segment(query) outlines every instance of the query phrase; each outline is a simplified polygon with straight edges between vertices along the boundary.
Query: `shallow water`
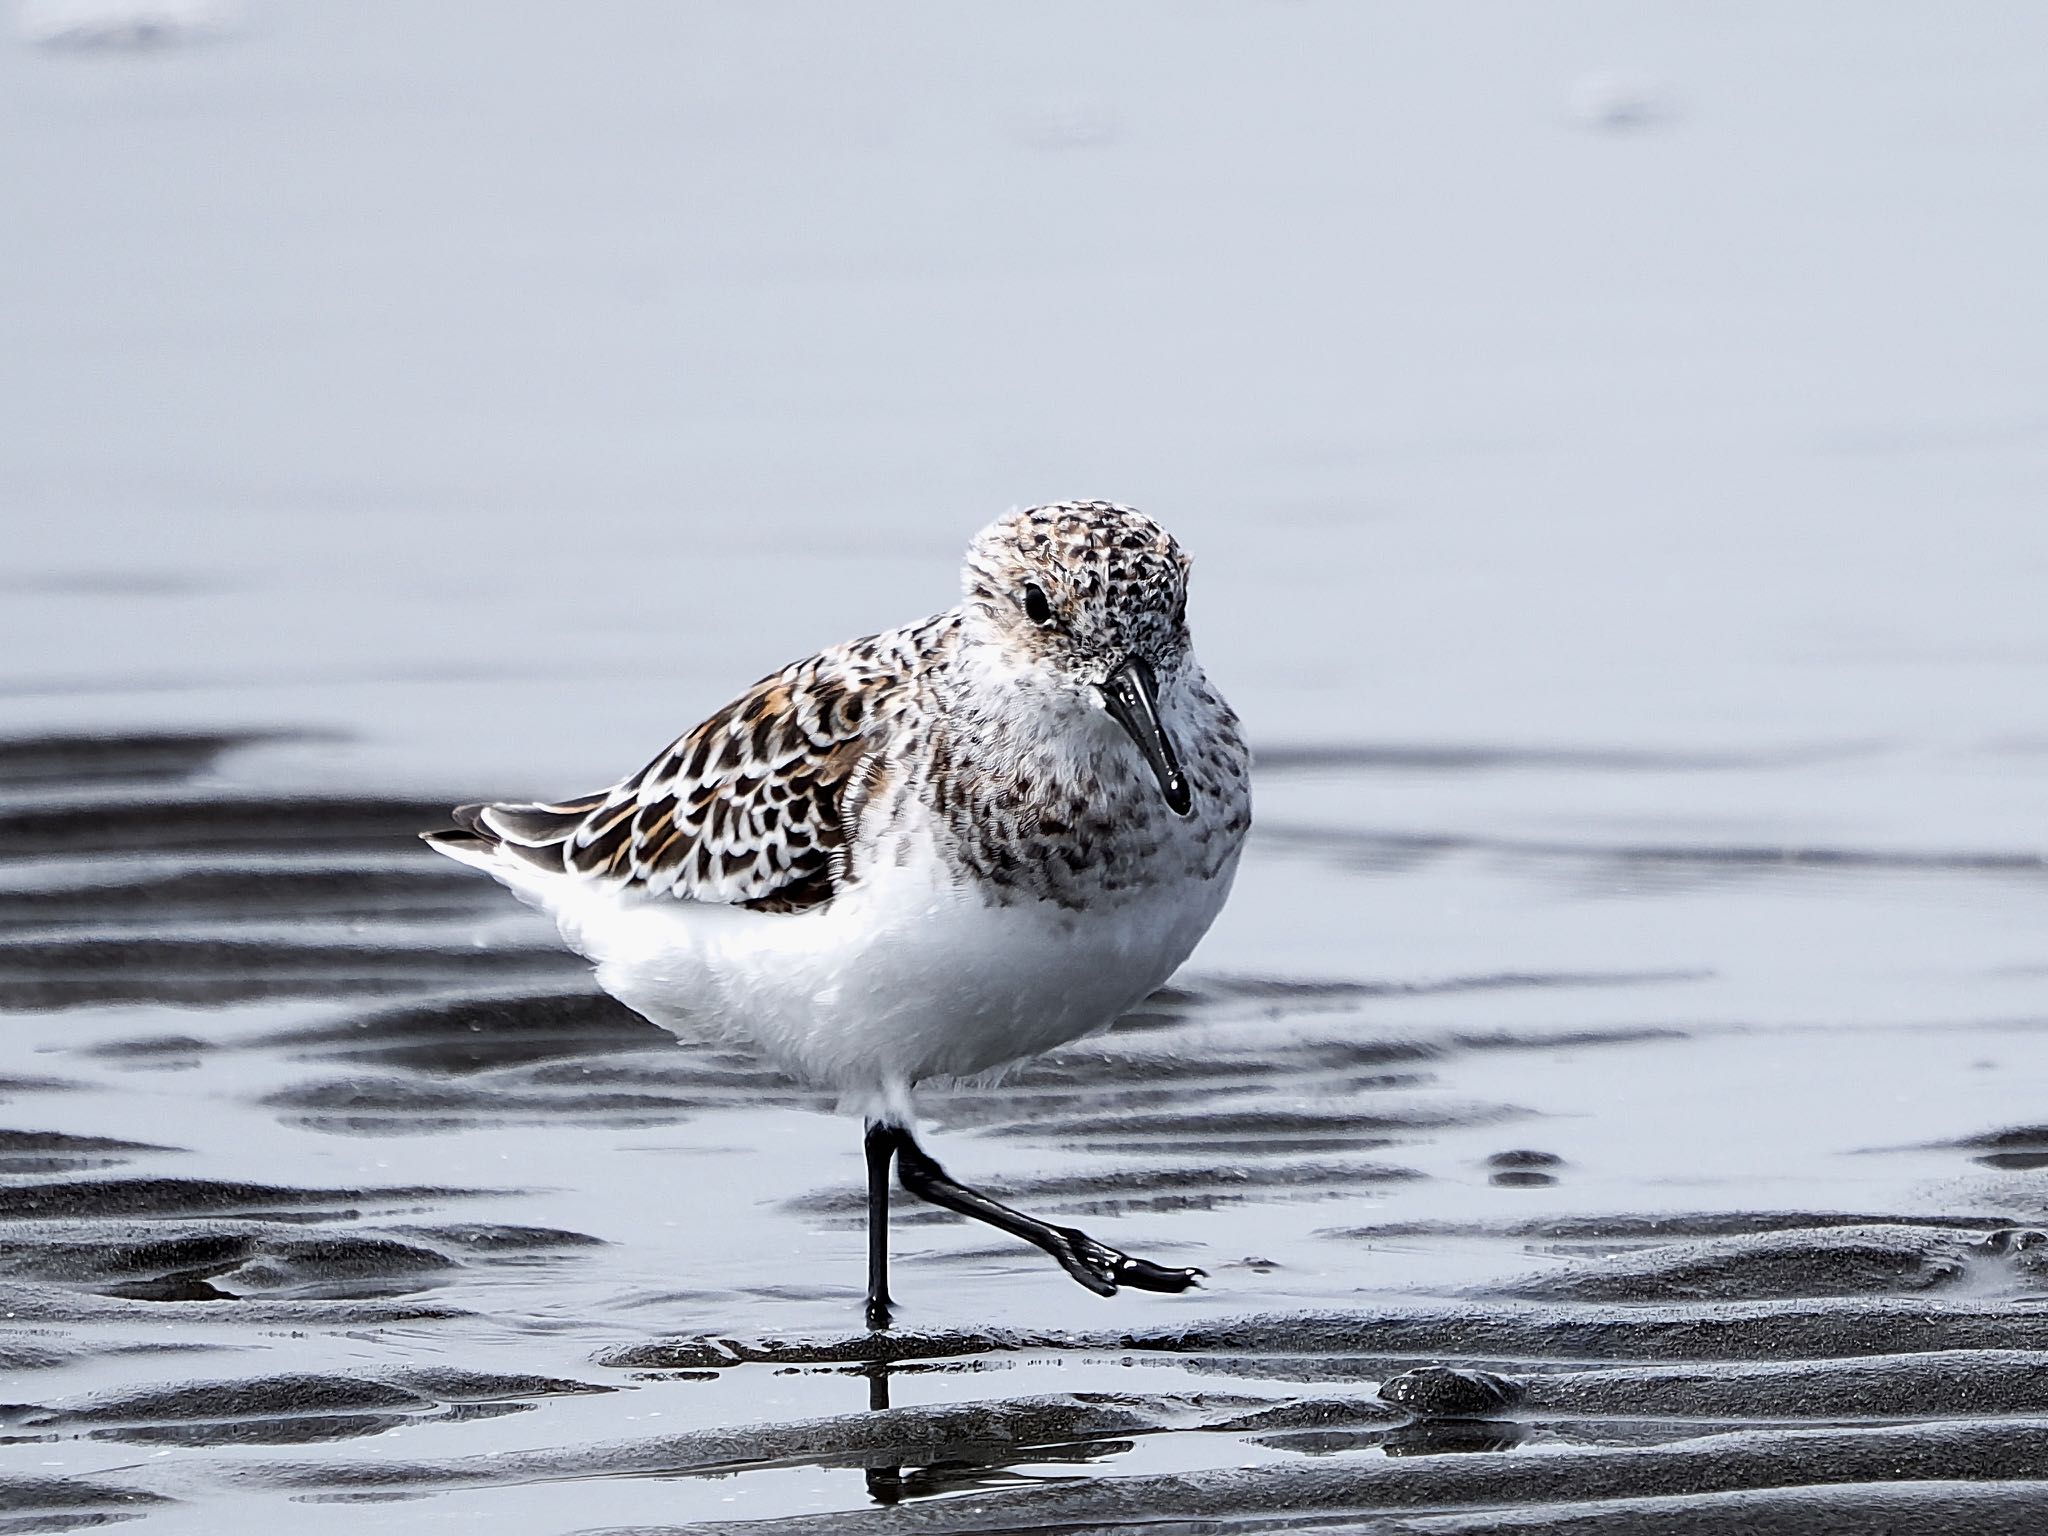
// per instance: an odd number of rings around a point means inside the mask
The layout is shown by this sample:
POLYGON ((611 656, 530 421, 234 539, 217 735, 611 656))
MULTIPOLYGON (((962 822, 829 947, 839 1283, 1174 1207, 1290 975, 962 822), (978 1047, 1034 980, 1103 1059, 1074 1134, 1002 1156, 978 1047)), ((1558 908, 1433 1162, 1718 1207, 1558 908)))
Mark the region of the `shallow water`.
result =
MULTIPOLYGON (((1289 1512, 1548 1504, 1851 1480, 1858 1465, 1895 1481, 1960 1437, 1999 1479, 2038 1477, 2048 1440, 2048 1283, 2038 1020, 1712 1017, 1713 969, 1500 970, 1417 977, 1258 975, 1198 967, 1111 1033, 1032 1065, 999 1091, 932 1096, 931 1137, 957 1168, 1041 1209, 1212 1277, 1192 1296, 1092 1298, 1027 1250, 920 1207, 897 1215, 902 1328, 883 1340, 856 1328, 862 1247, 858 1136, 826 1103, 737 1054, 684 1048, 604 998, 485 882, 453 879, 406 834, 425 811, 396 798, 292 800, 221 782, 244 746, 192 736, 18 739, 5 750, 10 931, 0 949, 0 1001, 10 1012, 0 1190, 9 1404, 0 1414, 0 1491, 31 1529, 120 1514, 168 1531, 263 1520, 343 1529, 370 1495, 435 1519, 487 1517, 517 1531, 790 1519, 830 1511, 837 1531, 873 1500, 934 1501, 915 1530, 1189 1517, 1268 1529, 1289 1512), (1375 1395, 1402 1372, 1449 1363, 1507 1372, 1528 1394, 1482 1401, 1375 1395), (109 851, 103 829, 145 805, 160 836, 109 851), (1530 1481, 1517 1458, 1576 1457, 1530 1481), (1424 1457, 1393 1483, 1360 1467, 1424 1457)), ((1932 925, 1960 890, 2028 880, 2003 867, 1929 870, 1888 860, 1770 866, 1641 898, 1717 911, 1755 900, 1906 905, 1932 925)), ((1531 876, 1444 852, 1363 861, 1345 838, 1308 853, 1273 835, 1259 845, 1244 900, 1288 886, 1331 910, 1435 883, 1474 902, 1531 876)))
POLYGON ((2048 1115, 2044 618, 2048 224, 2024 200, 2047 121, 2039 15, 1721 8, 1351 7, 1333 3, 1045 13, 609 6, 249 6, 218 36, 144 53, 0 46, 0 255, 0 1176, 0 1521, 28 1531, 122 1518, 164 1536, 287 1521, 311 1534, 378 1518, 528 1531, 701 1530, 1482 1529, 2021 1529, 2047 1478, 2048 1115), (453 799, 595 788, 789 655, 944 604, 965 536, 1008 503, 1110 493, 1156 510, 1197 556, 1196 632, 1259 748, 1258 823, 1233 903, 1184 976, 1137 1016, 985 1093, 933 1097, 929 1143, 954 1171, 1210 1281, 1190 1296, 1093 1298, 1032 1251, 921 1208, 898 1213, 902 1326, 883 1350, 855 1326, 862 1267, 857 1128, 742 1055, 687 1049, 599 997, 537 919, 412 841, 453 799))

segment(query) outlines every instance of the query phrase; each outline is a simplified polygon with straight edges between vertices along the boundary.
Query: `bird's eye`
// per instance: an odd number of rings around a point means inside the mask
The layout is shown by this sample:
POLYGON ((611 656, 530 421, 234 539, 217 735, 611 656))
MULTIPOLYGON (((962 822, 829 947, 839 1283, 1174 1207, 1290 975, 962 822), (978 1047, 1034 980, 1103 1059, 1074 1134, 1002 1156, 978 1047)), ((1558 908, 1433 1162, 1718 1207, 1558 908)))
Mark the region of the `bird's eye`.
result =
POLYGON ((1027 584, 1023 590, 1023 607, 1028 619, 1035 624, 1048 625, 1052 618, 1051 606, 1043 590, 1035 584, 1027 584))

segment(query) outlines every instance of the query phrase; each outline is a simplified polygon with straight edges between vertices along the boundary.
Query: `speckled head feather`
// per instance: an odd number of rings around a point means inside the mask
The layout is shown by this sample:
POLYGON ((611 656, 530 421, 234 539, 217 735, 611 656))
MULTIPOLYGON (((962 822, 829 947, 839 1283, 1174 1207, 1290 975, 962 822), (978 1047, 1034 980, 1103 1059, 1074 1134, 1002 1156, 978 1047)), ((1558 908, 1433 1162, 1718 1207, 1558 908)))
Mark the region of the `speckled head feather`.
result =
POLYGON ((1139 656, 1164 672, 1188 649, 1185 609, 1190 561, 1170 534, 1138 510, 1106 501, 1059 502, 1015 512, 989 525, 970 544, 963 573, 964 613, 980 630, 1081 683, 1097 685, 1131 656, 1139 656))

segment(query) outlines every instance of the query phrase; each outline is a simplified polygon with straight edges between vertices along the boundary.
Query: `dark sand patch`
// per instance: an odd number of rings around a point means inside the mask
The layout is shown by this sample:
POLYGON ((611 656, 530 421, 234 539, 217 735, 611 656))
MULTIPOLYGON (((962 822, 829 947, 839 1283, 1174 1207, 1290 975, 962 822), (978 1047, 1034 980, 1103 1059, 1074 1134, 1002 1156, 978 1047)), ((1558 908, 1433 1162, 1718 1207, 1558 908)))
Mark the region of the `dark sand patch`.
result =
POLYGON ((174 1502, 161 1495, 98 1480, 63 1477, 44 1478, 0 1476, 0 1536, 13 1536, 87 1528, 134 1518, 174 1502))
POLYGON ((1670 1536, 1674 1533, 1723 1532, 1754 1536, 1900 1536, 1910 1532, 1964 1533, 1974 1536, 2027 1536, 2039 1526, 2041 1484, 2030 1481, 1975 1482, 1931 1481, 1806 1488, 1771 1488, 1715 1494, 1574 1502, 1525 1511, 1496 1511, 1401 1518, 1373 1526, 1389 1536, 1491 1536, 1497 1532, 1541 1531, 1550 1536, 1670 1536))
POLYGON ((0 787, 15 789, 33 786, 58 789, 83 781, 106 781, 135 784, 177 783, 210 770, 224 754, 242 747, 271 742, 312 739, 306 733, 273 731, 135 731, 0 738, 0 787))
POLYGON ((0 1010, 58 1009, 94 1004, 147 1002, 205 1006, 272 998, 406 992, 471 984, 502 985, 509 979, 575 975, 587 969, 580 960, 559 950, 504 950, 344 942, 314 943, 190 936, 58 937, 0 939, 0 1010))
MULTIPOLYGON (((882 1531, 934 1536, 1006 1531, 1172 1526, 1173 1522, 1204 1522, 1218 1532, 1274 1530, 1309 1520, 1413 1511, 1567 1504, 1622 1498, 1688 1496, 1804 1485, 2022 1481, 2036 1478, 2048 1454, 2048 1420, 2018 1420, 1966 1425, 1742 1431, 1640 1449, 1556 1448, 1542 1456, 1447 1454, 1398 1457, 1309 1457, 1276 1466, 1104 1479, 1081 1485, 990 1491, 969 1502, 938 1501, 822 1517, 693 1524, 693 1536, 853 1536, 882 1531)), ((613 1536, 653 1536, 679 1527, 590 1527, 613 1536)))
POLYGON ((192 1380, 139 1391, 108 1393, 50 1404, 0 1407, 0 1426, 15 1434, 49 1437, 82 1434, 105 1440, 184 1445, 293 1444, 357 1438, 416 1422, 524 1410, 535 1399, 613 1391, 602 1385, 528 1375, 490 1374, 451 1368, 389 1368, 366 1375, 285 1374, 256 1378, 192 1380))
POLYGON ((791 1366, 844 1365, 1031 1351, 1175 1356, 1199 1370, 1244 1376, 1273 1375, 1301 1381, 1380 1380, 1417 1361, 1445 1360, 1554 1362, 1814 1360, 1928 1351, 2048 1350, 2048 1310, 2020 1304, 1889 1296, 1683 1305, 1641 1304, 1623 1311, 1597 1304, 1429 1302, 1402 1309, 1379 1304, 1341 1311, 1264 1314, 1184 1325, 1082 1333, 1036 1333, 994 1330, 653 1339, 600 1354, 599 1364, 630 1369, 718 1369, 751 1362, 791 1366))
POLYGON ((476 1192, 433 1186, 321 1190, 249 1182, 163 1177, 139 1177, 60 1181, 0 1187, 0 1220, 74 1220, 126 1216, 183 1218, 198 1214, 233 1215, 307 1221, 352 1217, 367 1207, 421 1210, 476 1192))
POLYGON ((1939 1227, 1836 1226, 1826 1230, 1736 1234, 1661 1245, 1581 1262, 1568 1269, 1514 1279, 1487 1287, 1486 1294, 1542 1299, 1620 1302, 1765 1299, 1921 1292, 1955 1286, 1970 1278, 1980 1287, 2048 1278, 2048 1264, 2035 1263, 2024 1239, 2007 1229, 1996 1244, 1939 1227))
POLYGON ((107 1137, 73 1135, 61 1132, 0 1129, 0 1175, 73 1173, 116 1166, 135 1160, 136 1155, 173 1152, 177 1149, 107 1137))
POLYGON ((1605 1246, 1760 1233, 1814 1231, 1861 1226, 1905 1226, 1947 1231, 1989 1231, 2014 1224, 2010 1216, 1971 1214, 1930 1214, 1920 1215, 1758 1210, 1748 1211, 1641 1213, 1552 1216, 1480 1223, 1394 1222, 1326 1230, 1320 1235, 1334 1239, 1363 1241, 1418 1236, 1469 1236, 1605 1246))
POLYGON ((0 809, 0 859, 75 857, 111 853, 127 857, 181 853, 223 854, 286 849, 296 855, 360 851, 369 848, 401 851, 421 828, 445 823, 446 807, 431 801, 390 797, 330 797, 250 795, 182 796, 157 793, 139 798, 56 800, 0 809))
POLYGON ((490 893, 456 870, 447 875, 411 868, 341 868, 312 866, 197 869, 92 879, 85 883, 0 891, 0 925, 17 928, 188 926, 203 923, 244 923, 262 925, 304 921, 399 920, 430 922, 462 918, 488 910, 490 893))
POLYGON ((1567 1418, 1606 1417, 1652 1420, 1825 1421, 2048 1416, 2048 1354, 2008 1350, 1964 1350, 1859 1358, 1572 1370, 1519 1375, 1430 1366, 1404 1373, 1381 1385, 1385 1402, 1418 1416, 1567 1418))
POLYGON ((1032 1459, 1063 1447, 1087 1456, 1104 1453, 1098 1442, 1190 1426, 1259 1403, 1259 1399, 1221 1394, 1196 1398, 1134 1394, 1078 1394, 1014 1398, 998 1402, 900 1409, 747 1427, 739 1431, 693 1433, 611 1444, 437 1462, 387 1462, 272 1468, 259 1475, 264 1481, 297 1489, 387 1489, 411 1491, 432 1486, 489 1486, 546 1479, 627 1476, 721 1475, 749 1467, 810 1465, 927 1464, 955 1461, 984 1466, 1032 1459))
POLYGON ((1608 843, 1493 837, 1464 834, 1372 831, 1343 827, 1266 823, 1258 835, 1269 844, 1301 850, 1361 871, 1390 874, 1408 871, 1449 856, 1474 853, 1536 863, 1597 866, 1616 871, 1680 871, 1718 879, 1750 879, 1793 873, 1852 875, 1948 874, 2037 880, 2048 874, 2048 856, 2027 849, 1888 849, 1816 844, 1608 843))

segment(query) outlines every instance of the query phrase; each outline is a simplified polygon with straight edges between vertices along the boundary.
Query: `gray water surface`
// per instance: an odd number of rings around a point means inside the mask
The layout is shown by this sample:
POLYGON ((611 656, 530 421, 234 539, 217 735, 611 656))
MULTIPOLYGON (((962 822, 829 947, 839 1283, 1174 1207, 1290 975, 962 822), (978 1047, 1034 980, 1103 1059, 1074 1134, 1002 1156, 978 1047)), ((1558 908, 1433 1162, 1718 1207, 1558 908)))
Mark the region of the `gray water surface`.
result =
POLYGON ((27 1531, 118 1517, 166 1534, 234 1529, 474 1522, 531 1533, 767 1523, 776 1531, 1091 1529, 1163 1521, 1477 1531, 1513 1511, 1575 1529, 2021 1529, 2048 1473, 2041 1251, 2021 1234, 2048 1221, 2048 714, 2048 574, 2043 15, 2034 9, 1325 4, 1187 7, 221 6, 219 33, 140 50, 0 44, 0 1517, 27 1531), (456 800, 595 789, 791 656, 947 605, 966 537, 1007 506, 1081 494, 1145 505, 1195 554, 1194 631, 1259 750, 1257 826, 1232 903, 1182 978, 1137 1016, 986 1093, 933 1096, 928 1144, 956 1172, 1147 1256, 1210 1271, 1190 1296, 1093 1298, 1033 1251, 922 1209, 898 1212, 902 1328, 883 1354, 862 1330, 858 1127, 742 1055, 685 1048, 600 998, 541 921, 412 840, 456 800))

